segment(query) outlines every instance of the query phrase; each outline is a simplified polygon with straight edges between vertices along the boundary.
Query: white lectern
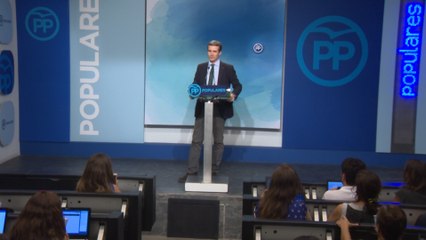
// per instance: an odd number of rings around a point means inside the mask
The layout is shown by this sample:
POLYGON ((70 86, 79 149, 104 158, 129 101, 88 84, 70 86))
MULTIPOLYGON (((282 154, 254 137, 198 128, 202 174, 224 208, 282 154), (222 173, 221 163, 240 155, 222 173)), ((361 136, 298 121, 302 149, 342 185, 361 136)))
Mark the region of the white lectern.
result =
POLYGON ((228 177, 224 176, 212 176, 212 157, 213 135, 213 102, 209 100, 204 103, 204 149, 203 153, 204 158, 203 167, 203 174, 202 178, 196 175, 189 175, 185 184, 185 191, 202 192, 228 192, 228 177))

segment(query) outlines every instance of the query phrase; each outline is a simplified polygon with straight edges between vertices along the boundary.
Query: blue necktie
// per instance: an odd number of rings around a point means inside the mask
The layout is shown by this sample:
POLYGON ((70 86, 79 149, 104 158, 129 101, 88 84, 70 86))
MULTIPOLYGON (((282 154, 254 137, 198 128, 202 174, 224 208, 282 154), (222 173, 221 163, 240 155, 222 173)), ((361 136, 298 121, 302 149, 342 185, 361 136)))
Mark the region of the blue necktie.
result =
POLYGON ((211 64, 211 69, 209 75, 208 85, 213 85, 214 79, 214 64, 211 64))

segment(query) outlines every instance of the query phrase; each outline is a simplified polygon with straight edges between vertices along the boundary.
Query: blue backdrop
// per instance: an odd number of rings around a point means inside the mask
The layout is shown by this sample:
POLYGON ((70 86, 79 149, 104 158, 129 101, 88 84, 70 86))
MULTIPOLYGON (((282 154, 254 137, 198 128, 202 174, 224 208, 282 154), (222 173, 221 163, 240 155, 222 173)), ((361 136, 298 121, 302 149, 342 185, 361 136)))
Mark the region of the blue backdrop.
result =
POLYGON ((374 151, 376 131, 378 88, 383 11, 384 1, 353 0, 347 1, 326 0, 322 1, 310 0, 288 1, 287 22, 285 74, 284 115, 284 147, 300 149, 346 149, 351 150, 374 151))

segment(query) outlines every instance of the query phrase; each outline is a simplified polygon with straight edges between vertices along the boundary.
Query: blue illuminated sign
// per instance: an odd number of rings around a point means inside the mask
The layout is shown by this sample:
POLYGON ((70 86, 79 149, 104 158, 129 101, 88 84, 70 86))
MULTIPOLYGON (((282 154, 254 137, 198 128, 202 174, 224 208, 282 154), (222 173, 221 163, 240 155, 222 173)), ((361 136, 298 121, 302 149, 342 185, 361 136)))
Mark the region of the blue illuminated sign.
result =
POLYGON ((417 91, 419 78, 422 36, 424 17, 424 1, 407 0, 401 2, 399 36, 396 76, 398 83, 400 96, 406 98, 412 98, 417 97, 417 91))

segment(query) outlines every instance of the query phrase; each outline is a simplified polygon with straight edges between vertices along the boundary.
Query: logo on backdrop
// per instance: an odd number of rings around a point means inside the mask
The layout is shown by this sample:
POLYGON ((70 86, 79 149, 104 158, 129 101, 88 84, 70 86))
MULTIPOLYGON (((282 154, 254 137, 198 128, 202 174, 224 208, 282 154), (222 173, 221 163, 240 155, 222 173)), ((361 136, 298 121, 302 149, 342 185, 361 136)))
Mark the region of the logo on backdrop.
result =
POLYGON ((316 84, 327 87, 335 87, 344 85, 354 80, 362 71, 368 59, 368 44, 366 36, 358 24, 347 18, 339 16, 327 16, 318 19, 309 24, 302 33, 297 44, 297 61, 304 75, 316 84))
POLYGON ((35 39, 41 41, 46 41, 50 40, 56 36, 59 31, 60 27, 60 23, 58 17, 56 13, 50 9, 46 7, 37 7, 29 11, 25 19, 25 26, 28 33, 31 36, 35 39))
POLYGON ((260 43, 255 43, 252 48, 255 53, 258 54, 262 53, 264 49, 263 45, 260 43))
POLYGON ((13 56, 12 52, 5 50, 0 53, 0 95, 7 95, 11 93, 13 89, 14 83, 14 65, 13 56))

